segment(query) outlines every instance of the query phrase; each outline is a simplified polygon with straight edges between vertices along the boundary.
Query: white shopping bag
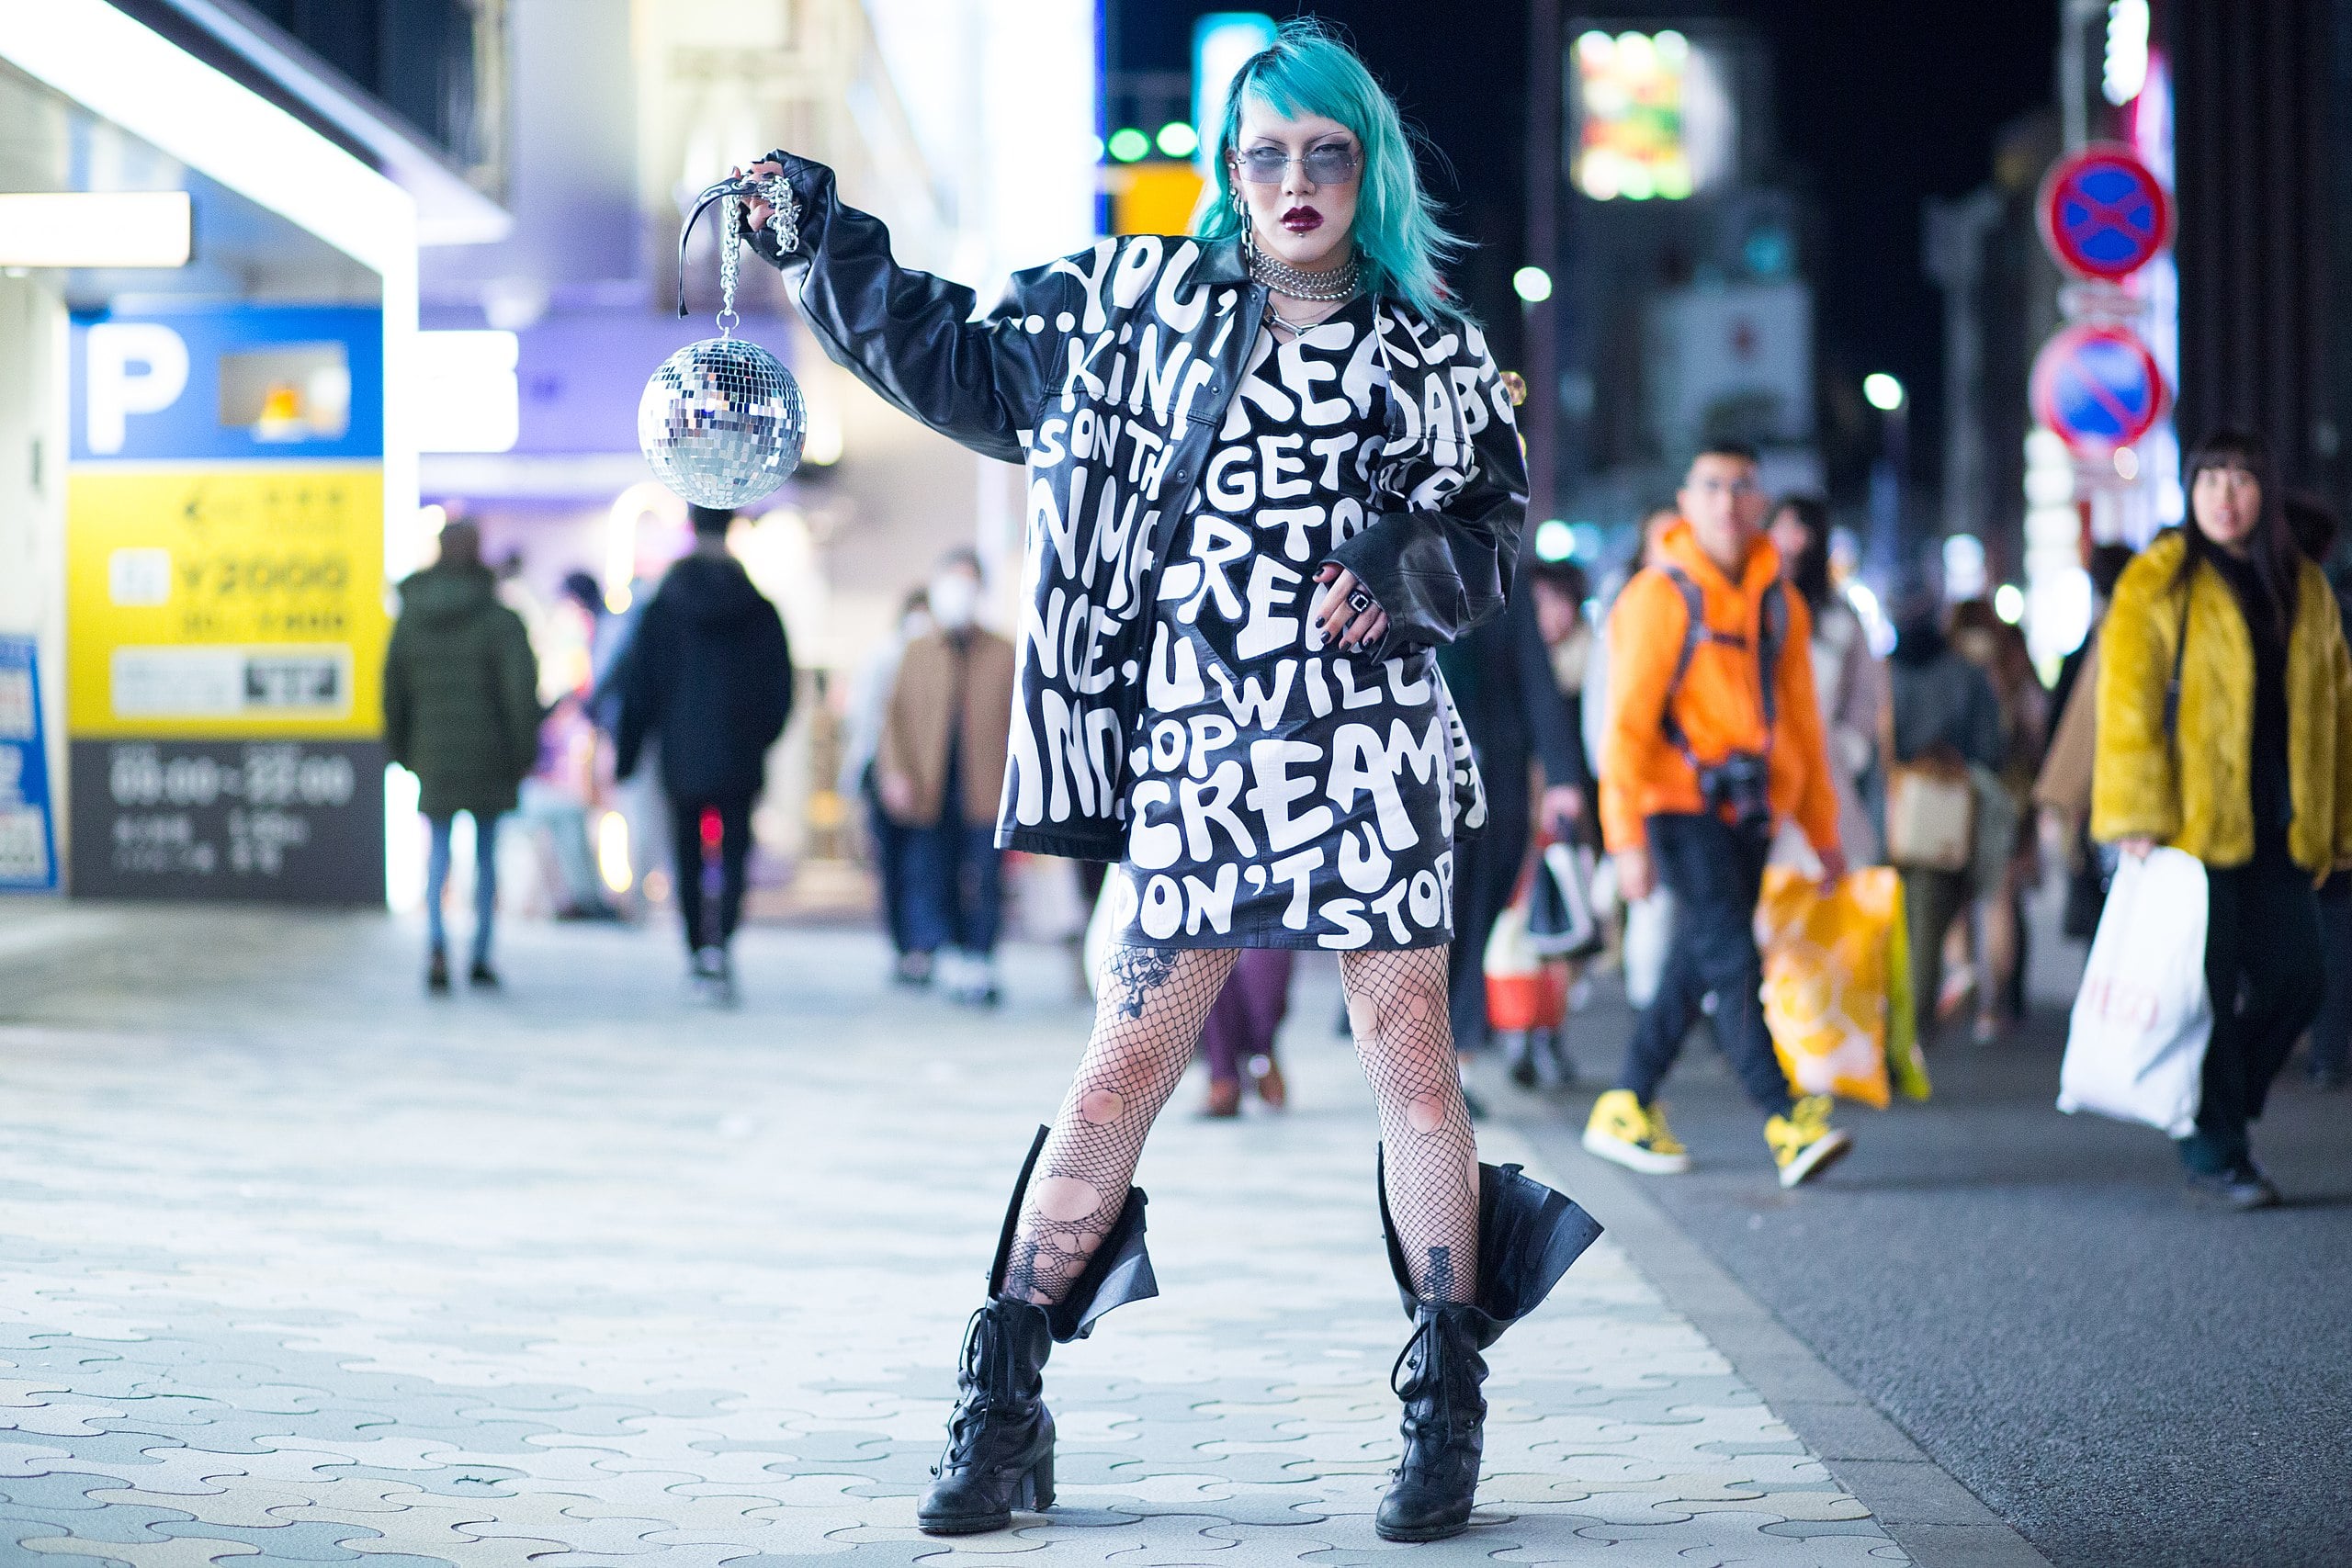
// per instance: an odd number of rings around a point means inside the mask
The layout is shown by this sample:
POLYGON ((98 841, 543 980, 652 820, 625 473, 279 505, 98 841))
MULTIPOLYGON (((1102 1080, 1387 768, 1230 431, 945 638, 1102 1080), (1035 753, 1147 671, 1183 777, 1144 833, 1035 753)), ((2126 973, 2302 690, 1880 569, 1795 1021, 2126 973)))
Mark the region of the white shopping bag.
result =
POLYGON ((2209 912, 2207 877, 2202 863, 2182 851, 2160 847, 2141 861, 2123 856, 2095 936, 2083 984, 2074 1006, 2057 1104, 2064 1112, 2085 1111, 2154 1126, 2177 1138, 2192 1133, 2200 1098, 2201 1069, 2213 1021, 2204 969, 2209 912))
POLYGON ((1599 952, 1603 945, 1589 888, 1597 868, 1591 850, 1556 841, 1544 846, 1534 867, 1527 898, 1527 938, 1539 955, 1580 960, 1599 952))
POLYGON ((1623 937, 1623 975, 1629 1004, 1636 1010, 1646 1009, 1655 998, 1671 943, 1676 908, 1672 894, 1660 884, 1647 896, 1626 906, 1623 937))

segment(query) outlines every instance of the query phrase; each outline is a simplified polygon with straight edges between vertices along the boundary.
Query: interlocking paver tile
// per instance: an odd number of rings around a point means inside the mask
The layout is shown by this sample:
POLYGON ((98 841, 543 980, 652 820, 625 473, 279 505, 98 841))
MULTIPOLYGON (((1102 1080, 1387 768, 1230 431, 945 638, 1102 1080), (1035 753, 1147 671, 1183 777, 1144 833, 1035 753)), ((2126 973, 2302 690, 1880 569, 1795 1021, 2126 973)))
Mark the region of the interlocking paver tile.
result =
POLYGON ((937 1540, 913 1529, 913 1504, 938 1453, 957 1348, 1028 1133, 1057 1100, 1085 1030, 1051 953, 1016 960, 1013 1002, 988 1016, 885 991, 865 938, 755 930, 743 944, 750 1006, 728 1015, 683 1007, 664 933, 520 927, 509 934, 509 996, 432 1005, 413 992, 413 934, 389 923, 210 911, 129 915, 163 984, 123 977, 52 998, 40 1023, 0 1027, 11 1075, 0 1130, 0 1558, 186 1568, 217 1562, 365 1562, 369 1568, 968 1563, 1184 1565, 1888 1563, 1901 1552, 1717 1355, 1604 1238, 1542 1311, 1494 1348, 1483 1506, 1467 1536, 1416 1549, 1379 1542, 1370 1522, 1398 1447, 1389 1366, 1408 1329, 1385 1271, 1371 1185, 1374 1119, 1346 1043, 1327 1036, 1331 976, 1309 965, 1288 1042, 1292 1112, 1212 1124, 1171 1110, 1143 1161, 1160 1299, 1125 1309, 1052 1359, 1060 1508, 999 1536, 937 1540))

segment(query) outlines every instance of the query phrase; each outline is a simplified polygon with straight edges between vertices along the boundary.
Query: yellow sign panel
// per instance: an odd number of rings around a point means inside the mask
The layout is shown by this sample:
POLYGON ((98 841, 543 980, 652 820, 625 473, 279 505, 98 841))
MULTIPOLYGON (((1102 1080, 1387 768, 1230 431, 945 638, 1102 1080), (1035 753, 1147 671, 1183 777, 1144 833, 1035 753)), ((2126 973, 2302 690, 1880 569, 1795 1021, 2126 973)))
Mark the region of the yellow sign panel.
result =
POLYGON ((1114 231, 1118 234, 1187 234, 1204 187, 1204 179, 1190 163, 1157 162, 1113 168, 1106 172, 1114 203, 1114 231))
POLYGON ((367 462, 254 466, 76 465, 68 487, 68 726, 74 737, 376 737, 381 733, 380 675, 389 630, 383 594, 381 465, 367 462))

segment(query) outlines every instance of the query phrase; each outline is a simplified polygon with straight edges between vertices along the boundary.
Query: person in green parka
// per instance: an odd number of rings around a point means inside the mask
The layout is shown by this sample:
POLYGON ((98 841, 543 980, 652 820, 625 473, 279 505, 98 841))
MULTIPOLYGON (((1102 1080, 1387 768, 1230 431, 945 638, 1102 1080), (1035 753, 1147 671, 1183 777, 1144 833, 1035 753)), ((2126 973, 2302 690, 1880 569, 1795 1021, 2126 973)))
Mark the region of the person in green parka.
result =
POLYGON ((469 980, 476 987, 495 988, 500 982, 489 961, 496 897, 495 855, 498 820, 516 807, 519 785, 535 762, 542 711, 537 702, 536 661, 523 621, 497 599, 494 577, 481 561, 480 533, 472 524, 453 521, 441 530, 439 561, 400 584, 401 607, 388 650, 383 686, 387 745, 391 760, 418 775, 421 784, 420 808, 431 829, 425 901, 430 935, 426 987, 436 995, 450 989, 443 908, 455 814, 471 815, 476 828, 476 923, 469 980))

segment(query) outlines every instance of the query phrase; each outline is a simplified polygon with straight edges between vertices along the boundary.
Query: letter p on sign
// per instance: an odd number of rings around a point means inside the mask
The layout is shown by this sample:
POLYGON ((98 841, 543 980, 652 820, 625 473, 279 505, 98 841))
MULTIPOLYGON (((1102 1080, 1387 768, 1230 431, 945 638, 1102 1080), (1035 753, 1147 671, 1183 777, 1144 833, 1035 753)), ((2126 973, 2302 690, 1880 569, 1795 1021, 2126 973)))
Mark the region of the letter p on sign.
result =
POLYGON ((126 443, 126 416, 156 412, 171 406, 186 389, 190 361, 186 343, 173 328, 155 322, 119 321, 95 324, 87 330, 85 346, 86 389, 85 422, 87 448, 94 455, 119 454, 126 443))

